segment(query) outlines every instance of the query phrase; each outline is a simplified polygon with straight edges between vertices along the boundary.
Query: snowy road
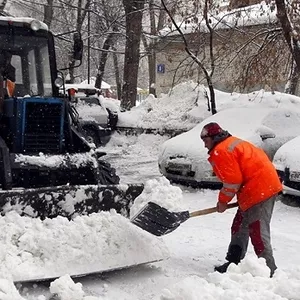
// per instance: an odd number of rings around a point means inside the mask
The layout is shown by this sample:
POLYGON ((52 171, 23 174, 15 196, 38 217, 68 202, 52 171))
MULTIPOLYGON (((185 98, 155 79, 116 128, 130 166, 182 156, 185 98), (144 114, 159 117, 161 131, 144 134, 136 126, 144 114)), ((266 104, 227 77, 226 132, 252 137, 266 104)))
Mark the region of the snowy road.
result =
MULTIPOLYGON (((139 267, 76 279, 73 281, 82 283, 84 292, 88 295, 96 297, 90 299, 127 300, 175 300, 218 299, 220 298, 202 298, 197 296, 197 287, 183 280, 187 278, 203 278, 208 281, 215 264, 223 262, 229 240, 230 224, 236 209, 228 210, 223 214, 213 214, 194 218, 187 221, 171 234, 161 237, 170 251, 170 258, 164 261, 139 267), (174 285, 179 283, 183 290, 176 293, 182 296, 175 297, 170 291, 175 289, 174 285), (194 298, 192 291, 195 287, 194 298)), ((111 141, 106 150, 111 152, 108 156, 112 164, 116 166, 122 181, 140 182, 159 175, 156 162, 157 148, 164 138, 157 136, 146 136, 132 137, 131 141, 125 143, 125 139, 118 137, 111 141)), ((289 274, 299 275, 300 257, 299 253, 300 235, 300 209, 296 207, 289 207, 280 202, 276 203, 272 225, 272 237, 275 256, 279 269, 289 274)), ((209 191, 195 190, 186 188, 183 192, 184 203, 182 210, 195 210, 210 207, 215 205, 218 191, 209 191)), ((18 287, 22 296, 28 300, 40 300, 49 299, 49 283, 26 284, 18 287)), ((278 296, 288 296, 284 286, 286 283, 279 278, 277 283, 278 296)), ((252 299, 227 296, 220 299, 252 299)), ((298 295, 277 299, 300 299, 298 295)), ((254 255, 250 244, 248 256, 254 255)), ((275 299, 275 297, 266 298, 262 297, 256 299, 275 299)))
POLYGON ((117 173, 120 177, 120 181, 123 183, 143 183, 149 179, 155 178, 162 175, 159 172, 157 160, 159 147, 161 143, 168 139, 168 137, 157 135, 144 134, 136 136, 125 136, 117 133, 112 136, 111 140, 104 149, 107 153, 105 159, 116 169, 117 173))

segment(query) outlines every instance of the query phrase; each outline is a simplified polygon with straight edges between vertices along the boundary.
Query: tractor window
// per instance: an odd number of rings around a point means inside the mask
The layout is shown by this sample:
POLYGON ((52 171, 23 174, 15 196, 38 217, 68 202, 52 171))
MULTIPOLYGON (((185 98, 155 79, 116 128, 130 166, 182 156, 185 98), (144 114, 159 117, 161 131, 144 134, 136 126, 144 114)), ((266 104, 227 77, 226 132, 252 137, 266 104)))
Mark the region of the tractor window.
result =
POLYGON ((16 74, 16 84, 22 84, 23 82, 22 69, 21 64, 21 60, 20 56, 14 55, 13 54, 11 61, 12 66, 15 68, 16 74))
POLYGON ((49 56, 48 47, 46 44, 44 47, 40 48, 40 56, 39 54, 40 59, 41 73, 41 74, 43 77, 43 85, 44 95, 49 96, 52 94, 51 74, 49 59, 49 56))
POLYGON ((44 37, 40 36, 17 35, 16 32, 13 38, 0 33, 0 50, 9 51, 12 55, 12 64, 16 70, 16 78, 15 97, 21 97, 26 95, 35 96, 52 96, 52 86, 50 62, 48 39, 44 37))
POLYGON ((48 46, 46 45, 43 47, 34 49, 29 51, 28 56, 28 60, 29 78, 31 95, 37 95, 50 96, 52 93, 51 76, 49 60, 48 46))
POLYGON ((34 50, 30 50, 28 54, 28 75, 29 79, 28 81, 30 85, 30 95, 38 95, 37 75, 36 72, 36 62, 35 57, 34 50))

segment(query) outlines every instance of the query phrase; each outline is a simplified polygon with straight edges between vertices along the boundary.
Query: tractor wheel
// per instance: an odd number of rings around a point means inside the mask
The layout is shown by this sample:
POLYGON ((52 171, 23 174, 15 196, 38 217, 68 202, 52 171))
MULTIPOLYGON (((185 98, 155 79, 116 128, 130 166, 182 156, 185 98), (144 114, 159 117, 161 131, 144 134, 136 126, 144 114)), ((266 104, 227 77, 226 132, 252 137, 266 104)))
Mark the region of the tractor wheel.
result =
POLYGON ((99 160, 98 162, 100 174, 100 181, 99 183, 104 185, 109 184, 119 184, 120 179, 119 176, 116 175, 116 170, 113 168, 112 168, 110 164, 102 160, 99 160))

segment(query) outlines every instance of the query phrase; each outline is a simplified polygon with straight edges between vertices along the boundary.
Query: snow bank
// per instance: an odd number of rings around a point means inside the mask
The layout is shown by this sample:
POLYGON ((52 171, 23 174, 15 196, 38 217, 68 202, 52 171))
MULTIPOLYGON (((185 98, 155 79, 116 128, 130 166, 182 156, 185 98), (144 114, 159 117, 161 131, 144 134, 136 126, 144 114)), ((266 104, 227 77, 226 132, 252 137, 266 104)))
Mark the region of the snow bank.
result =
POLYGON ((253 255, 248 255, 238 266, 234 265, 229 266, 227 273, 221 274, 216 272, 212 273, 206 279, 195 275, 187 277, 173 285, 163 290, 159 299, 162 300, 197 300, 202 299, 225 300, 239 299, 248 300, 273 300, 300 299, 300 278, 299 273, 293 274, 277 270, 273 278, 269 278, 269 270, 265 263, 264 259, 258 259, 253 255))
MULTIPOLYGON (((203 85, 199 85, 193 81, 189 81, 184 83, 179 84, 172 89, 169 94, 163 94, 159 99, 150 94, 138 107, 133 107, 130 111, 124 112, 119 114, 118 126, 127 126, 147 128, 168 129, 182 129, 189 130, 212 114, 208 107, 208 100, 207 95, 208 91, 203 85)), ((228 93, 215 90, 216 105, 217 111, 233 107, 274 107, 295 108, 300 109, 300 99, 299 97, 278 92, 268 92, 264 90, 255 91, 247 94, 233 93, 228 93)))

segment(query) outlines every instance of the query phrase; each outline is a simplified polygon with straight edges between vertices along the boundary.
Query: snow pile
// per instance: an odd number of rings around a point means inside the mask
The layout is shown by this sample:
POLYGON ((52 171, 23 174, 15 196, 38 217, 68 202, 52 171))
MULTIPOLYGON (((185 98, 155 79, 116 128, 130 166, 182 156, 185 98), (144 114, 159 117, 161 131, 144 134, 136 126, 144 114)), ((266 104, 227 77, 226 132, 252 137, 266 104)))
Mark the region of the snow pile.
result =
POLYGON ((207 279, 195 275, 187 277, 173 285, 164 289, 159 300, 196 300, 203 299, 226 300, 238 299, 249 300, 255 299, 258 300, 272 300, 300 299, 300 278, 299 273, 295 274, 290 274, 277 270, 273 278, 269 278, 269 270, 263 259, 258 259, 253 255, 248 255, 238 266, 234 265, 229 266, 227 273, 221 274, 216 272, 209 274, 207 279))
MULTIPOLYGON (((120 126, 128 126, 146 128, 156 128, 160 130, 167 129, 180 129, 189 130, 212 114, 208 109, 208 105, 207 90, 203 85, 199 85, 193 81, 189 81, 175 86, 169 94, 165 94, 158 98, 154 98, 152 94, 137 107, 132 108, 131 111, 120 113, 118 124, 120 126)), ((278 92, 268 92, 261 90, 246 94, 234 93, 227 93, 215 90, 216 105, 217 111, 233 107, 261 107, 278 108, 276 107, 287 108, 300 109, 300 99, 299 97, 278 92)))
MULTIPOLYGON (((191 82, 185 83, 176 86, 171 94, 162 95, 160 98, 156 98, 152 95, 150 95, 137 107, 132 108, 130 112, 121 113, 119 116, 119 121, 118 125, 123 126, 127 126, 147 128, 168 129, 189 129, 193 127, 195 123, 202 121, 203 117, 200 112, 207 110, 206 105, 207 100, 205 97, 205 91, 204 86, 197 87, 194 83, 191 82)), ((207 116, 210 114, 207 111, 207 116)))
POLYGON ((171 211, 180 211, 182 206, 182 191, 179 187, 173 186, 170 183, 164 176, 160 178, 147 181, 144 187, 143 193, 135 199, 134 203, 130 210, 130 218, 137 214, 140 210, 142 208, 149 202, 154 202, 158 204, 171 211))
MULTIPOLYGON (((57 279, 50 284, 50 291, 54 298, 54 299, 65 300, 112 300, 129 299, 131 298, 130 294, 119 291, 110 290, 108 284, 103 284, 99 293, 101 295, 93 296, 89 295, 90 293, 84 291, 81 283, 76 283, 67 275, 65 275, 57 279)), ((43 299, 37 299, 40 300, 45 300, 43 299)))
POLYGON ((89 216, 77 217, 71 221, 62 217, 44 220, 21 217, 16 212, 11 212, 0 218, 0 225, 1 229, 0 236, 1 241, 0 256, 1 263, 0 270, 0 278, 5 278, 10 274, 14 281, 58 277, 65 274, 74 275, 120 268, 162 259, 168 257, 168 252, 162 241, 130 223, 128 219, 112 211, 93 214, 89 216))
MULTIPOLYGON (((81 283, 77 283, 75 284, 69 275, 65 275, 50 284, 50 290, 51 294, 55 295, 61 300, 80 300, 84 299, 84 292, 82 289, 82 285, 81 283)), ((89 300, 95 299, 95 300, 99 298, 93 297, 89 297, 89 300)))

